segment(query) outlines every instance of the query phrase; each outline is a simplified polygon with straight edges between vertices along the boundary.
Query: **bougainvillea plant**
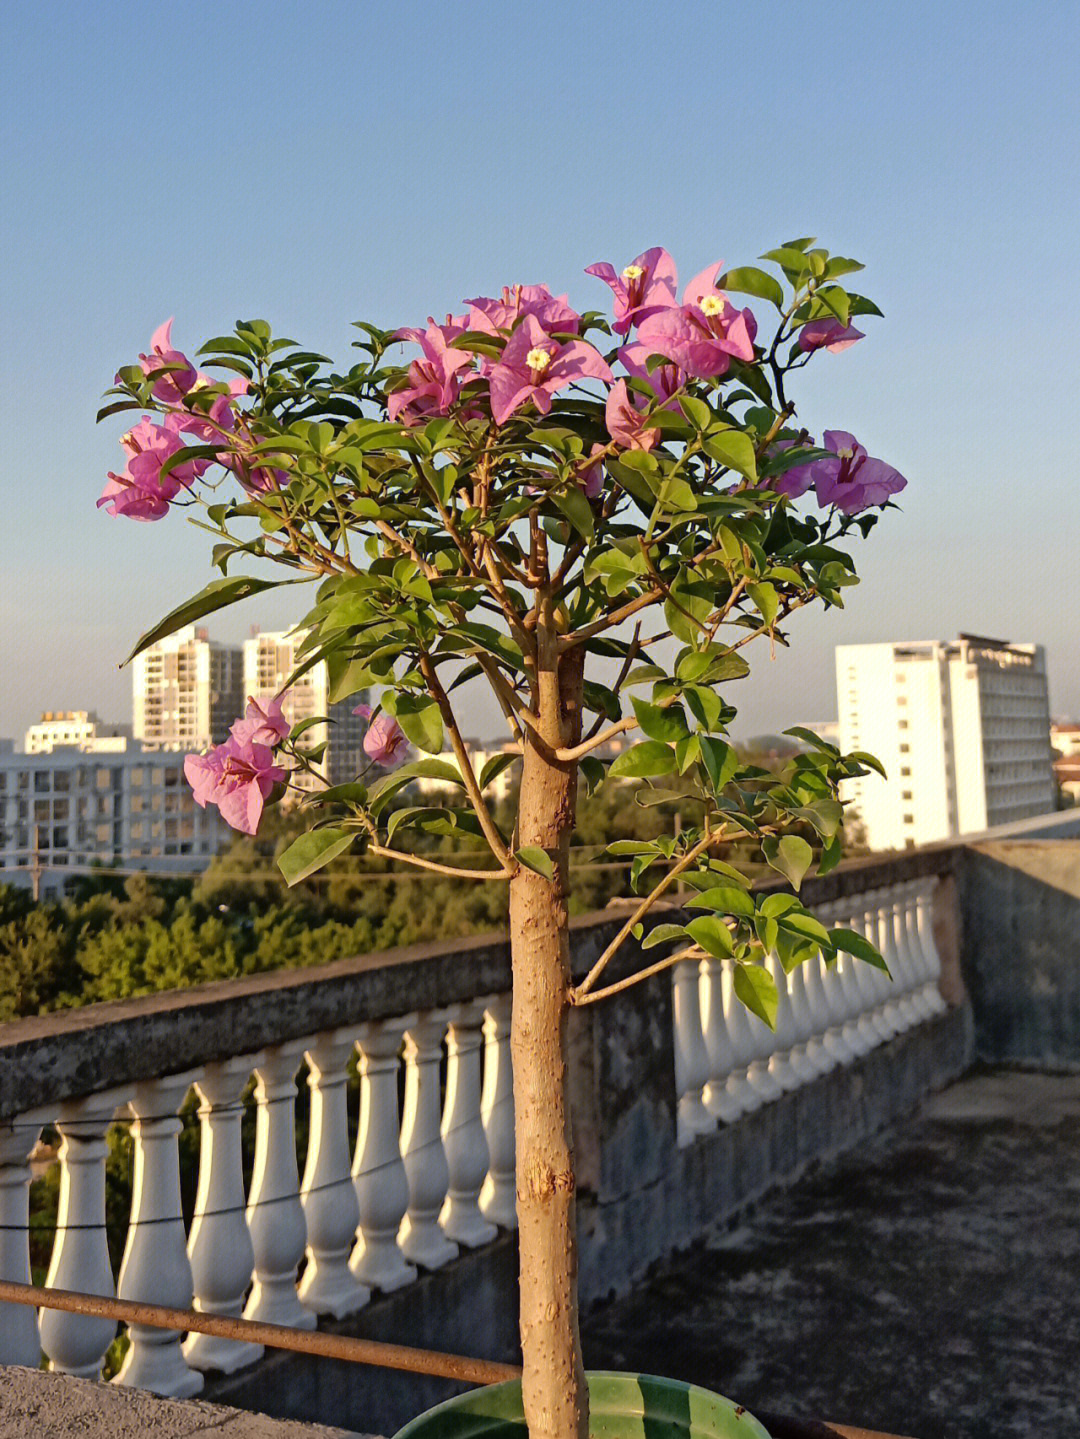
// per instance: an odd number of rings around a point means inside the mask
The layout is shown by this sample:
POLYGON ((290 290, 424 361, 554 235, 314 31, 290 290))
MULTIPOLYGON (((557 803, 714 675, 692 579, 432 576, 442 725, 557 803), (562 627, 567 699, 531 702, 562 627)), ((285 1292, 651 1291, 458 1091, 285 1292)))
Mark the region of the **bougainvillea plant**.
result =
MULTIPOLYGON (((751 839, 795 890, 813 864, 822 872, 839 860, 840 782, 877 763, 795 730, 804 747, 779 776, 743 765, 727 737, 752 641, 783 645, 797 610, 840 605, 857 576, 848 543, 867 534, 904 479, 843 429, 811 438, 788 391, 793 374, 823 351, 827 362, 862 338, 852 319, 881 312, 838 282, 862 266, 799 238, 763 256, 779 272, 712 265, 679 290, 673 257, 656 247, 624 265, 592 264, 587 272, 610 289, 614 313, 579 313, 543 285, 513 285, 426 326, 389 332, 361 323, 357 362, 343 370, 253 320, 201 346, 199 370, 162 326, 137 364, 121 369, 102 416, 129 409, 147 413, 121 440, 127 459, 99 501, 111 514, 149 521, 186 508, 212 536, 219 578, 141 637, 136 652, 183 625, 274 585, 315 583, 299 669, 326 662, 333 702, 371 691, 366 771, 302 799, 312 825, 279 859, 290 884, 350 850, 478 882, 509 881, 524 1401, 532 1438, 585 1436, 588 1411, 577 1326, 573 1161, 566 1087, 567 1012, 682 959, 709 956, 730 962, 739 999, 772 1024, 778 996, 762 957, 775 950, 788 970, 818 952, 882 961, 856 933, 822 927, 792 894, 756 899, 747 877, 724 857, 732 838, 751 839), (637 905, 587 974, 573 972, 568 941, 568 860, 578 794, 613 780, 636 782, 642 805, 678 796, 682 832, 610 851, 630 855, 637 905), (506 720, 508 751, 477 770, 458 721, 462 684, 486 685, 506 720), (410 828, 476 843, 477 860, 460 866, 401 845, 410 828), (506 765, 519 769, 517 812, 510 827, 497 822, 488 787, 506 765), (445 781, 460 797, 448 805, 419 805, 408 786, 421 775, 445 781), (644 926, 678 881, 696 915, 644 926), (633 976, 604 984, 604 970, 625 943, 644 953, 633 976), (769 327, 733 294, 758 300, 769 327)), ((250 705, 225 744, 187 762, 196 797, 245 832, 321 757, 303 723, 290 731, 275 703, 250 705)))

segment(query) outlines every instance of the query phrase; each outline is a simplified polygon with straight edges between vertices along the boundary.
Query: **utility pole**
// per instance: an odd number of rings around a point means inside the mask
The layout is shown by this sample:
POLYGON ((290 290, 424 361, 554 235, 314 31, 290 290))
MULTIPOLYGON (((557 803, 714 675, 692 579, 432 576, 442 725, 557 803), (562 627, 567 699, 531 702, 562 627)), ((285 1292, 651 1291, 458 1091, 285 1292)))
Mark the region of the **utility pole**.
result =
POLYGON ((32 897, 36 904, 40 899, 40 894, 42 871, 40 856, 39 828, 35 822, 33 829, 33 841, 31 865, 32 897))

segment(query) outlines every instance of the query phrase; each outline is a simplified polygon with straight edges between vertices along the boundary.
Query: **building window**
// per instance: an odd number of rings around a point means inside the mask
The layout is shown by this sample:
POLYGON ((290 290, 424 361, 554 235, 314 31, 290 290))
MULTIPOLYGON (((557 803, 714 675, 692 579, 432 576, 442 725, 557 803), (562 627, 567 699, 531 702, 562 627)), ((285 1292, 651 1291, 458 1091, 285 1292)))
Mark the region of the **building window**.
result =
POLYGON ((901 730, 906 730, 910 727, 907 720, 899 720, 898 723, 898 728, 901 730))
POLYGON ((906 825, 914 825, 914 814, 903 814, 903 823, 906 825))
POLYGON ((910 766, 902 766, 900 770, 900 775, 903 777, 910 777, 911 773, 911 769, 910 766))

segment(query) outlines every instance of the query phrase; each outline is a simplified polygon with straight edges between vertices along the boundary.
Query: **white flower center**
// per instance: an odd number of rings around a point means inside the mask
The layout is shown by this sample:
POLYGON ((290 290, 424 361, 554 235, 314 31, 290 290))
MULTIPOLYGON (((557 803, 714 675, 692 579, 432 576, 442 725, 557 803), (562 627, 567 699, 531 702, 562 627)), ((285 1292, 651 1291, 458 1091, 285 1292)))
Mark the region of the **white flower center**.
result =
POLYGON ((849 447, 845 448, 841 448, 837 453, 837 456, 843 460, 849 460, 854 458, 854 450, 849 447))
POLYGON ((625 267, 621 274, 623 278, 630 281, 635 281, 639 279, 644 275, 644 271, 643 267, 632 264, 625 267))
POLYGON ((527 354, 526 362, 533 373, 543 373, 551 363, 552 357, 552 351, 539 347, 531 349, 527 354))
POLYGON ((725 307, 725 301, 722 296, 715 294, 705 295, 701 302, 701 308, 703 313, 708 317, 712 317, 722 313, 725 307))

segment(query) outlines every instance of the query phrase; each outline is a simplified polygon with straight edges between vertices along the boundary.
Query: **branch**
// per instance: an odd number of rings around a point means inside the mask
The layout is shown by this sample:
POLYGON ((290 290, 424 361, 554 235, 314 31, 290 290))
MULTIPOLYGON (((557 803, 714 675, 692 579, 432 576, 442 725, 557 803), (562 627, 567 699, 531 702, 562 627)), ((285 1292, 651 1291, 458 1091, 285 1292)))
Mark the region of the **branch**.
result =
POLYGON ((679 962, 695 955, 703 956, 703 952, 698 946, 692 945, 604 988, 580 995, 577 990, 571 991, 570 1000, 571 1004, 579 1006, 597 1002, 626 989, 679 962))
POLYGON ((608 963, 625 941, 637 924, 682 873, 690 867, 700 854, 727 834, 726 828, 722 827, 716 831, 710 831, 677 862, 647 897, 642 901, 595 963, 582 983, 570 991, 571 1003, 580 1003, 608 963))
POLYGON ((461 736, 454 713, 429 656, 421 652, 420 667, 430 692, 436 700, 451 739, 451 744, 457 759, 467 793, 489 846, 502 867, 510 868, 510 855, 492 818, 479 787, 468 750, 461 736))
POLYGON ((478 870, 458 868, 419 856, 391 849, 375 843, 370 843, 367 848, 369 853, 388 859, 395 860, 440 874, 459 878, 483 880, 505 880, 510 878, 511 870, 507 868, 478 870))

